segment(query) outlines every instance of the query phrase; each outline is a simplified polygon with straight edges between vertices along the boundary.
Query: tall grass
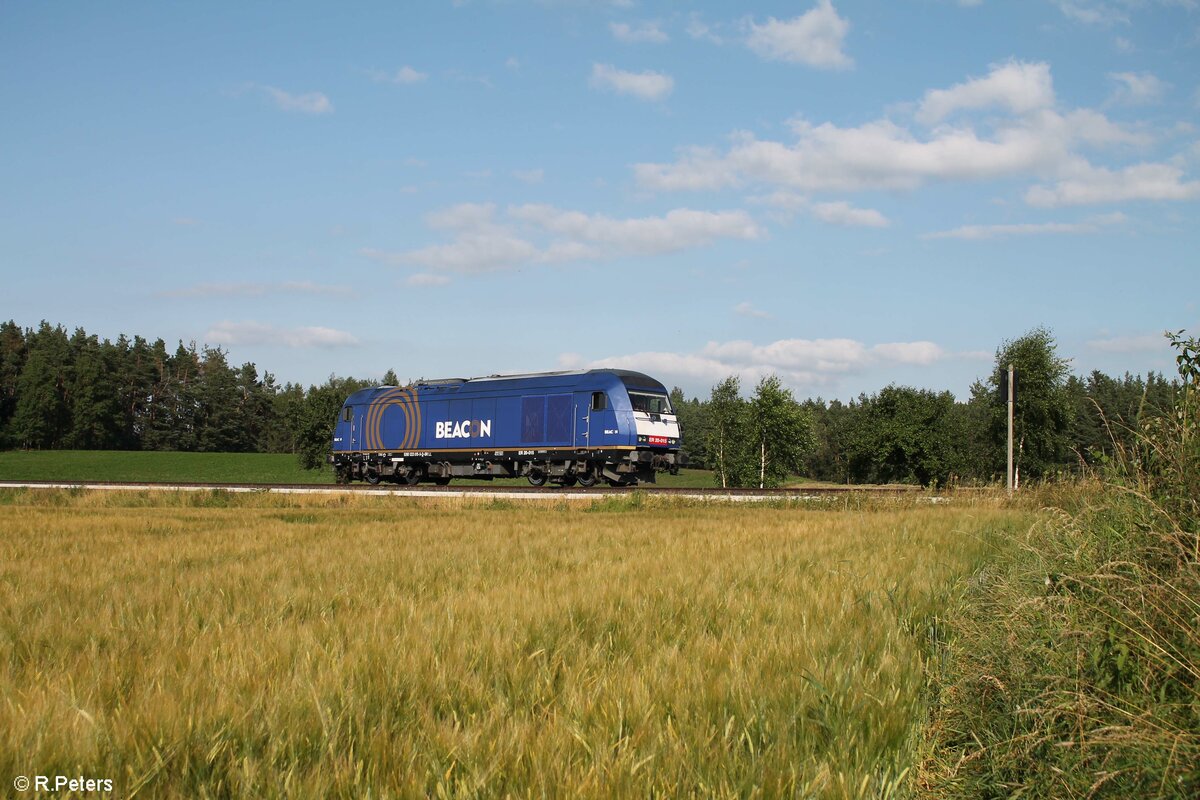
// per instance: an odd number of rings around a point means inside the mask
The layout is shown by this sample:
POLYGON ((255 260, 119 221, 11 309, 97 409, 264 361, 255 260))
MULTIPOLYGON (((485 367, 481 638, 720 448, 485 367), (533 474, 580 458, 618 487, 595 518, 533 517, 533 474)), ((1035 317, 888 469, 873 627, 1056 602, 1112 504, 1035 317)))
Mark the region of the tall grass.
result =
POLYGON ((837 511, 660 504, 649 498, 612 508, 577 503, 544 508, 366 497, 6 492, 0 505, 0 781, 39 773, 112 778, 121 797, 342 797, 887 796, 902 789, 922 710, 926 644, 958 578, 977 567, 995 539, 1027 526, 1027 514, 981 506, 837 511))
POLYGON ((1075 508, 1057 513, 1032 529, 1017 548, 982 572, 956 619, 946 667, 934 683, 940 701, 929 731, 930 745, 918 786, 933 797, 1200 797, 1200 513, 1200 404, 1195 392, 1195 341, 1180 363, 1185 388, 1173 414, 1141 420, 1133 446, 1118 451, 1103 473, 1105 483, 1075 497, 1075 508))

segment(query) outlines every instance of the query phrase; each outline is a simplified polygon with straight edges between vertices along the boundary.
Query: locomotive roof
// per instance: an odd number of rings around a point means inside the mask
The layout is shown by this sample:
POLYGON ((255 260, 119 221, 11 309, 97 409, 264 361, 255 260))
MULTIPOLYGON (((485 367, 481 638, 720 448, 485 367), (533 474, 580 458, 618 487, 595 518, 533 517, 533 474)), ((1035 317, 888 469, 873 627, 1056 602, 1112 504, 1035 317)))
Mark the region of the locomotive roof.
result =
MULTIPOLYGON (((474 385, 506 381, 535 380, 541 378, 568 377, 579 377, 587 375, 611 375, 617 378, 628 387, 656 390, 660 388, 665 389, 659 381, 643 373, 629 370, 596 368, 587 370, 572 370, 514 374, 500 374, 470 378, 422 379, 409 384, 413 388, 427 388, 431 389, 444 388, 470 387, 474 385)), ((381 390, 394 387, 379 386, 367 388, 353 394, 351 398, 370 395, 381 390)))

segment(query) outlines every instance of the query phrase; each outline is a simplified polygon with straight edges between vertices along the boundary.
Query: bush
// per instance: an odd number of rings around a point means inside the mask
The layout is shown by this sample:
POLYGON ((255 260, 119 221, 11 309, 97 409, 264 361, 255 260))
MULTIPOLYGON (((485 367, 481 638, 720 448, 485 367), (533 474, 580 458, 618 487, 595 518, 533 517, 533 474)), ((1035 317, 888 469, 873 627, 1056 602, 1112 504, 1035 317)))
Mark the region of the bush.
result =
POLYGON ((935 708, 928 731, 928 753, 917 780, 918 792, 935 797, 1094 797, 1200 797, 1200 550, 1197 540, 1200 408, 1195 390, 1200 373, 1200 345, 1178 334, 1171 336, 1184 385, 1172 413, 1140 422, 1132 446, 1120 448, 1105 466, 1105 488, 1074 511, 1054 511, 979 576, 955 621, 941 672, 932 677, 935 708))

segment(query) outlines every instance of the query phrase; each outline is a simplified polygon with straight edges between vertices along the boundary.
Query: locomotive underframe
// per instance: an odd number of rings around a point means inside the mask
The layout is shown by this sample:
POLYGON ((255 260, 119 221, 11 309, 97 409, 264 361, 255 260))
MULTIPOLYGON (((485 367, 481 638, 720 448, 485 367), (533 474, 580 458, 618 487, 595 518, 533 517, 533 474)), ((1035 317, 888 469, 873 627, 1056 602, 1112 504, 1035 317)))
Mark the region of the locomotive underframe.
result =
POLYGON ((338 484, 361 480, 374 484, 386 481, 411 485, 425 480, 445 485, 453 478, 468 478, 488 480, 498 477, 526 477, 533 485, 552 484, 570 486, 578 483, 587 487, 603 479, 610 485, 629 486, 639 483, 654 483, 657 472, 677 473, 683 458, 678 451, 635 449, 524 450, 512 451, 334 452, 327 460, 333 465, 338 484))

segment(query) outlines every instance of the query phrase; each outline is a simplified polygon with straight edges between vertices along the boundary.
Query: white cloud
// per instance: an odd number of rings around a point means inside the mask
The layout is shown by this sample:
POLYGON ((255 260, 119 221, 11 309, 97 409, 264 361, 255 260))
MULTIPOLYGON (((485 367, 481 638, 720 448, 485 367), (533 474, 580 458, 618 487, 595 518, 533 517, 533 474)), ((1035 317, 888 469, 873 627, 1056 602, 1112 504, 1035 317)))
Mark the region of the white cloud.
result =
POLYGON ((922 239, 949 239, 982 240, 1020 236, 1055 234, 1081 234, 1096 233, 1104 227, 1122 224, 1128 220, 1121 212, 1092 218, 1086 221, 1070 223, 1057 222, 980 225, 966 225, 955 229, 922 234, 922 239))
POLYGON ((939 345, 928 341, 919 341, 915 342, 889 343, 875 345, 870 352, 879 360, 893 363, 926 366, 934 363, 945 357, 946 353, 939 345))
POLYGON ((646 21, 631 25, 627 23, 611 23, 609 27, 612 34, 617 40, 626 43, 664 43, 669 41, 669 36, 662 30, 658 21, 646 21))
POLYGON ((414 273, 405 280, 406 285, 416 287, 427 287, 444 285, 450 283, 451 279, 448 276, 428 273, 414 273))
POLYGON ((838 15, 830 0, 819 0, 815 7, 802 15, 789 20, 770 18, 762 25, 749 21, 749 34, 745 43, 760 57, 770 60, 800 63, 819 68, 842 69, 851 67, 854 61, 843 52, 844 40, 850 26, 848 21, 838 15))
POLYGON ((260 86, 261 90, 271 97, 277 107, 286 111, 294 111, 313 115, 332 113, 334 109, 332 104, 327 96, 319 92, 312 92, 300 94, 293 94, 271 86, 260 86))
POLYGON ((734 306, 733 310, 736 314, 749 317, 761 319, 767 319, 771 317, 769 313, 755 307, 749 301, 745 301, 734 306))
POLYGON ((265 283, 233 282, 227 283, 201 283, 182 289, 159 292, 156 296, 166 298, 209 297, 258 297, 282 294, 303 294, 327 296, 344 296, 353 294, 352 290, 346 286, 324 285, 308 281, 285 281, 287 282, 265 283))
POLYGON ((296 348, 322 348, 358 345, 357 338, 346 332, 324 327, 279 328, 265 323, 221 321, 215 324, 204 334, 205 341, 220 345, 275 345, 296 348))
POLYGON ((890 222, 879 210, 858 208, 845 201, 823 202, 813 202, 807 196, 786 190, 778 190, 769 194, 747 198, 750 203, 766 205, 788 212, 805 212, 824 222, 849 227, 888 227, 890 222))
POLYGON ((1091 0, 1056 0, 1055 4, 1065 16, 1075 21, 1087 24, 1109 26, 1120 23, 1128 24, 1129 20, 1128 15, 1113 5, 1091 0))
POLYGON ((454 233, 452 242, 395 253, 372 249, 359 251, 367 257, 403 266, 416 266, 443 272, 475 273, 527 265, 554 264, 632 256, 650 256, 710 245, 717 240, 728 238, 748 240, 764 237, 766 232, 744 211, 697 211, 685 208, 672 210, 663 216, 621 219, 540 205, 510 206, 499 219, 495 205, 466 203, 427 215, 426 222, 429 227, 454 233))
POLYGON ((887 227, 891 222, 879 211, 872 209, 857 208, 844 201, 817 203, 812 205, 812 212, 815 217, 827 223, 850 227, 887 227))
POLYGON ((424 82, 429 78, 428 73, 421 72, 408 65, 404 65, 394 72, 386 72, 378 70, 374 70, 369 73, 372 78, 378 82, 394 83, 400 85, 409 85, 424 82))
POLYGON ((929 180, 971 180, 998 177, 1049 168, 1064 155, 1062 136, 1052 136, 1046 125, 1010 127, 988 140, 969 128, 942 128, 925 141, 889 120, 878 120, 853 128, 841 128, 829 123, 814 125, 795 122, 797 141, 793 144, 760 140, 748 133, 739 133, 725 155, 708 148, 690 148, 673 164, 635 164, 637 182, 647 188, 661 190, 706 190, 752 182, 777 184, 808 191, 855 191, 873 189, 912 189, 929 180))
MULTIPOLYGON (((968 81, 945 90, 927 92, 915 115, 937 124, 927 130, 883 117, 851 128, 791 119, 792 141, 763 140, 744 130, 732 134, 727 148, 693 147, 682 149, 675 162, 634 164, 635 180, 645 189, 664 191, 706 191, 746 185, 772 185, 807 193, 914 189, 933 181, 964 182, 1023 177, 1061 182, 1055 191, 1037 186, 1027 194, 1028 202, 1037 205, 1108 201, 1071 199, 1089 194, 1075 190, 1075 184, 1105 182, 1108 169, 1094 166, 1083 156, 1084 151, 1148 146, 1156 140, 1144 127, 1122 125, 1091 109, 1059 110, 1045 106, 1055 97, 1046 65, 1011 63, 994 65, 988 77, 968 81), (952 112, 994 106, 1006 113, 983 120, 944 121, 952 112)), ((1155 163, 1129 166, 1108 182, 1138 183, 1142 186, 1106 193, 1112 197, 1178 199, 1193 197, 1191 186, 1173 164, 1155 163)))
POLYGON ((1163 335, 1159 333, 1122 336, 1092 340, 1087 343, 1089 348, 1100 352, 1123 354, 1162 351, 1166 350, 1166 341, 1163 335))
POLYGON ((1186 181, 1182 170, 1172 164, 1158 163, 1142 163, 1115 170, 1080 162, 1071 169, 1066 177, 1050 187, 1035 186, 1026 191, 1025 200, 1031 205, 1042 207, 1110 203, 1140 200, 1188 200, 1200 197, 1200 181, 1186 181))
POLYGON ((527 170, 515 170, 511 173, 513 177, 522 182, 529 184, 534 184, 541 183, 544 178, 544 170, 540 168, 527 170))
POLYGON ((470 203, 463 203, 424 215, 424 220, 430 228, 447 230, 480 228, 490 223, 495 214, 495 205, 491 203, 482 204, 470 203))
POLYGON ((1174 6, 1191 10, 1197 7, 1197 0, 1052 0, 1065 16, 1075 21, 1090 25, 1109 26, 1120 24, 1130 24, 1132 12, 1148 5, 1174 6))
POLYGON ((782 339, 763 345, 744 340, 708 343, 697 353, 679 353, 650 351, 604 358, 587 363, 589 367, 632 368, 672 377, 716 382, 732 374, 738 375, 750 385, 769 374, 778 374, 791 385, 806 387, 829 385, 841 376, 861 372, 872 367, 892 365, 927 366, 948 357, 947 351, 935 343, 926 341, 882 343, 871 346, 853 339, 782 339))
POLYGON ((1153 74, 1148 72, 1135 73, 1129 72, 1109 73, 1110 79, 1114 80, 1118 85, 1109 99, 1109 103, 1121 105, 1143 105, 1157 103, 1161 101, 1166 91, 1167 85, 1153 74))
POLYGON ((671 76, 653 71, 635 72, 624 71, 607 64, 593 64, 590 83, 593 88, 629 95, 645 100, 657 101, 665 98, 673 91, 674 80, 671 76))
POLYGON ((577 241, 600 245, 620 252, 643 255, 664 253, 710 244, 718 238, 757 239, 764 235, 762 228, 743 211, 706 212, 689 209, 675 209, 660 217, 617 219, 603 215, 561 210, 548 205, 526 205, 508 209, 512 219, 530 223, 549 232, 577 241))
POLYGON ((1013 62, 993 65, 987 77, 972 79, 949 88, 927 91, 915 116, 921 123, 932 124, 940 121, 961 108, 971 110, 999 107, 1017 114, 1024 114, 1034 110, 1054 107, 1055 96, 1048 63, 1013 62))

